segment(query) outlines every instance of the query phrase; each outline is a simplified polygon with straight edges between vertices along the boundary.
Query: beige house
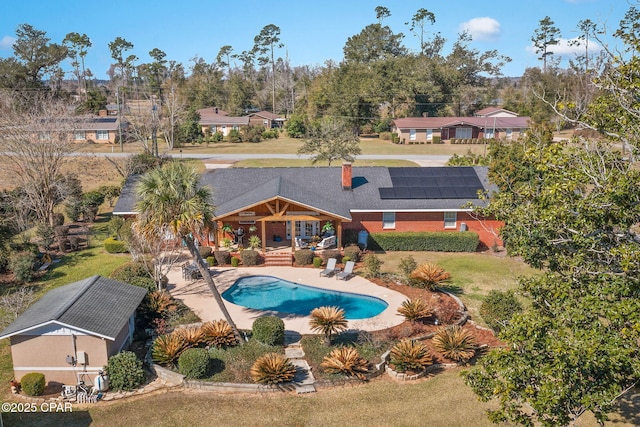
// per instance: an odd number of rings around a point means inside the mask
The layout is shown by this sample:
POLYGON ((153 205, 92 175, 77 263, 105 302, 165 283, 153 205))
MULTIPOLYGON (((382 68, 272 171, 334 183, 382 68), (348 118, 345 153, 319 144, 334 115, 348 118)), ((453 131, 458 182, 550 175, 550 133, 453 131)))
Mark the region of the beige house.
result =
POLYGON ((249 119, 250 125, 257 126, 263 126, 268 129, 275 128, 282 128, 284 125, 285 119, 280 116, 267 111, 260 111, 253 113, 249 114, 249 119))
POLYGON ((209 107, 207 108, 197 110, 200 116, 200 124, 203 134, 220 132, 223 136, 227 136, 231 130, 239 130, 241 127, 249 125, 249 116, 243 116, 239 117, 235 116, 230 116, 224 111, 216 107, 209 107))
MULTIPOLYGON (((120 118, 113 116, 107 116, 105 112, 105 116, 92 116, 81 118, 74 124, 75 128, 73 132, 73 141, 79 143, 85 143, 89 142, 96 143, 105 143, 114 144, 118 141, 118 137, 120 130, 120 118)), ((124 131, 127 128, 128 124, 124 119, 121 126, 124 131)))
POLYGON ((44 373, 47 383, 76 384, 80 381, 90 384, 101 369, 107 364, 108 358, 124 349, 131 343, 135 325, 135 312, 145 295, 146 289, 99 276, 94 276, 50 291, 30 307, 0 334, 0 339, 9 337, 13 362, 14 378, 18 381, 26 374, 32 372, 44 373))

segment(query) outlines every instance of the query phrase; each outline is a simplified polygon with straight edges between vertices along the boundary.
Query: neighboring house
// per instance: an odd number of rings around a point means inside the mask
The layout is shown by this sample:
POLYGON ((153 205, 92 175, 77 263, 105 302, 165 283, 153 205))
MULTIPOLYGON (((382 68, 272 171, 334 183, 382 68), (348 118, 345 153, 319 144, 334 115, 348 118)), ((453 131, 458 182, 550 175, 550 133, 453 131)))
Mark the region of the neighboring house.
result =
POLYGON ((124 114, 130 114, 130 109, 128 105, 126 104, 121 104, 119 107, 118 104, 107 104, 106 107, 106 111, 107 115, 112 116, 117 116, 118 114, 118 109, 120 109, 121 113, 124 114))
POLYGON ((280 116, 267 111, 261 111, 249 114, 249 124, 255 126, 263 126, 268 129, 275 128, 282 128, 284 125, 285 119, 280 116))
POLYGON ((65 384, 75 384, 81 379, 89 383, 107 363, 109 357, 123 350, 131 343, 134 331, 135 319, 135 311, 145 296, 146 289, 99 276, 94 276, 77 282, 51 290, 31 306, 0 334, 0 339, 9 337, 13 363, 14 377, 18 382, 25 373, 39 372, 44 374, 47 381, 65 384))
POLYGON ((203 134, 219 132, 225 136, 228 135, 231 130, 239 130, 241 126, 249 126, 249 116, 244 116, 240 117, 230 116, 224 111, 216 107, 210 107, 197 110, 200 115, 200 124, 203 134))
POLYGON ((475 112, 474 116, 479 117, 516 117, 519 115, 516 113, 502 108, 494 107, 487 107, 476 112, 475 112))
POLYGON ((113 144, 117 143, 120 130, 127 130, 128 122, 122 118, 122 125, 120 129, 120 118, 104 114, 100 116, 91 116, 80 118, 74 126, 75 128, 73 137, 73 141, 79 143, 84 143, 88 142, 97 143, 108 143, 113 144))
MULTIPOLYGON (((211 170, 202 174, 201 183, 212 187, 214 212, 220 235, 213 232, 201 237, 201 244, 215 246, 223 237, 221 231, 222 225, 231 225, 233 229, 255 225, 263 246, 276 235, 295 246, 295 237, 308 238, 321 234, 321 227, 328 221, 334 225, 340 248, 343 229, 369 233, 391 231, 460 231, 469 230, 478 233, 482 246, 489 247, 502 244, 497 235, 501 222, 495 220, 477 218, 471 206, 483 206, 486 202, 478 198, 478 191, 496 191, 487 181, 487 167, 353 167, 350 163, 340 167, 286 168, 232 168, 211 170)), ((130 216, 135 214, 135 187, 138 177, 133 176, 127 180, 114 209, 114 215, 130 216)))
POLYGON ((407 143, 436 143, 456 139, 485 139, 496 138, 515 139, 526 131, 529 127, 529 117, 521 117, 508 115, 504 116, 499 113, 495 115, 476 117, 412 117, 395 119, 392 123, 392 131, 398 135, 400 141, 407 143))

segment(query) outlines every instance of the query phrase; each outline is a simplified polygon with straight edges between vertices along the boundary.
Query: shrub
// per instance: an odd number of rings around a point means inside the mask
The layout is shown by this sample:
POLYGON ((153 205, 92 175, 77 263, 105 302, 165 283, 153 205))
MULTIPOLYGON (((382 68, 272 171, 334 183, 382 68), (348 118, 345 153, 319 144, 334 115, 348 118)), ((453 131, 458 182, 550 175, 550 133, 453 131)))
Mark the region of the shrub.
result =
POLYGON ((283 320, 275 316, 265 316, 257 318, 253 323, 252 328, 252 337, 258 341, 268 345, 284 345, 284 336, 285 326, 283 320))
POLYGON ((145 267, 141 263, 133 262, 128 262, 114 270, 109 277, 112 279, 121 281, 133 285, 142 287, 146 289, 150 292, 155 291, 157 288, 155 281, 150 277, 145 267))
POLYGON ((103 241, 104 246, 105 250, 109 253, 124 253, 129 251, 125 242, 120 240, 117 240, 113 237, 109 237, 103 241))
POLYGON ((203 348, 188 348, 179 356, 178 363, 178 368, 180 373, 189 379, 196 379, 205 377, 209 368, 210 360, 208 351, 203 348))
POLYGON ((249 142, 256 143, 261 141, 262 135, 266 130, 264 126, 259 126, 252 125, 241 128, 242 142, 249 142))
POLYGON ((205 259, 210 256, 211 256, 212 252, 212 248, 208 246, 198 246, 198 250, 200 255, 203 259, 205 259))
POLYGON ((241 256, 242 264, 246 266, 254 266, 259 264, 261 260, 261 257, 259 252, 254 250, 249 249, 245 249, 247 250, 242 251, 241 256))
POLYGON ((323 259, 321 257, 317 257, 317 256, 313 258, 313 264, 315 268, 319 268, 321 267, 323 263, 323 259))
POLYGON ((258 249, 261 247, 262 243, 261 239, 257 236, 255 235, 251 235, 248 240, 248 243, 249 249, 258 249))
POLYGON ((311 311, 309 324, 312 330, 317 331, 324 334, 325 345, 330 346, 332 335, 343 331, 347 328, 348 322, 345 317, 345 311, 339 307, 333 306, 324 306, 322 307, 316 308, 311 311))
POLYGON ((296 266, 297 265, 308 265, 312 264, 314 255, 314 252, 309 249, 302 249, 294 252, 294 257, 296 266))
POLYGON ((411 277, 412 281, 410 285, 421 288, 427 288, 431 290, 435 290, 439 284, 446 281, 450 278, 450 274, 441 267, 436 264, 430 263, 426 263, 421 265, 411 273, 411 277))
POLYGON ((425 344, 415 340, 405 339, 393 347, 390 353, 390 363, 394 365, 394 369, 399 372, 414 371, 422 371, 432 363, 432 357, 425 344))
POLYGON ((60 213, 55 213, 54 216, 54 227, 61 226, 64 224, 65 219, 64 214, 60 213))
POLYGON ((21 387, 25 394, 29 396, 41 396, 44 392, 46 383, 44 374, 35 372, 25 374, 21 379, 20 382, 21 387))
POLYGON ((376 278, 380 276, 380 268, 383 262, 373 253, 371 253, 366 255, 363 259, 365 270, 365 276, 369 278, 376 278))
POLYGON ((342 258, 342 262, 345 263, 352 260, 351 259, 349 256, 343 256, 342 258))
POLYGON ((385 140, 388 141, 392 139, 392 133, 390 132, 381 132, 379 133, 379 137, 381 140, 385 140))
POLYGON ((34 276, 34 270, 37 260, 37 255, 30 251, 19 251, 13 253, 10 257, 8 267, 14 273, 16 281, 23 283, 31 282, 34 276))
POLYGON ((421 319, 429 317, 433 314, 429 306, 423 299, 419 298, 412 298, 406 300, 402 302, 401 306, 397 310, 399 314, 405 317, 405 319, 414 322, 421 319))
POLYGON ((479 237, 477 233, 469 231, 464 232, 390 232, 370 233, 368 239, 368 246, 371 250, 398 251, 428 251, 451 252, 476 252, 479 242, 479 237))
POLYGON ((229 142, 236 143, 242 142, 242 139, 240 131, 236 129, 231 129, 228 134, 228 138, 229 142))
POLYGON ((324 357, 321 366, 326 372, 334 374, 342 374, 361 379, 365 379, 365 375, 369 372, 369 365, 368 361, 361 357, 356 349, 352 347, 340 347, 333 350, 329 355, 324 357))
POLYGON ((209 267, 213 267, 216 263, 215 261, 215 257, 211 256, 210 256, 206 258, 206 261, 209 267))
POLYGON ((442 329, 433 337, 433 342, 434 348, 444 356, 452 360, 459 362, 465 362, 475 355, 475 341, 469 332, 457 325, 453 325, 442 329))
POLYGON ((163 365, 173 365, 182 352, 188 347, 179 335, 172 333, 165 335, 161 335, 154 340, 152 347, 152 360, 163 365))
POLYGON ((354 262, 358 262, 362 253, 361 249, 355 244, 351 244, 347 246, 346 246, 344 250, 344 255, 354 262))
POLYGON ((218 348, 224 348, 237 345, 238 343, 233 330, 227 321, 222 320, 214 321, 205 322, 201 327, 203 342, 209 346, 214 346, 218 348))
POLYGON ((417 264, 413 256, 409 255, 409 256, 401 258, 399 265, 400 274, 405 282, 406 283, 410 283, 411 277, 411 273, 416 270, 417 264))
POLYGON ((274 353, 269 353, 259 358, 258 358, 251 368, 250 372, 252 377, 255 382, 263 384, 277 384, 290 381, 294 378, 296 369, 288 358, 282 354, 274 353))
POLYGON ((325 264, 327 262, 329 258, 335 258, 337 262, 338 263, 342 262, 342 255, 339 249, 332 249, 330 250, 326 250, 322 251, 321 256, 322 259, 325 264))
POLYGON ((135 353, 128 351, 123 351, 109 358, 106 369, 109 379, 110 388, 116 391, 131 391, 141 385, 145 380, 145 374, 142 366, 142 362, 137 357, 135 353))
POLYGON ((516 297, 513 291, 509 291, 505 292, 497 290, 491 290, 480 306, 480 314, 489 327, 497 333, 506 325, 514 314, 522 312, 522 306, 516 297))
POLYGON ((36 234, 40 240, 40 244, 44 247, 45 251, 49 251, 49 250, 55 239, 55 233, 53 227, 49 226, 49 224, 42 223, 38 223, 36 227, 36 234))
POLYGON ((240 259, 238 257, 234 256, 232 256, 231 259, 231 266, 234 267, 238 267, 240 263, 240 259))
POLYGON ((214 251, 214 256, 218 265, 221 266, 229 265, 230 263, 231 256, 229 251, 223 251, 217 250, 219 251, 214 251))
POLYGON ((204 337, 203 332, 200 326, 183 326, 175 329, 173 333, 179 337, 185 343, 187 347, 196 347, 204 342, 204 337))

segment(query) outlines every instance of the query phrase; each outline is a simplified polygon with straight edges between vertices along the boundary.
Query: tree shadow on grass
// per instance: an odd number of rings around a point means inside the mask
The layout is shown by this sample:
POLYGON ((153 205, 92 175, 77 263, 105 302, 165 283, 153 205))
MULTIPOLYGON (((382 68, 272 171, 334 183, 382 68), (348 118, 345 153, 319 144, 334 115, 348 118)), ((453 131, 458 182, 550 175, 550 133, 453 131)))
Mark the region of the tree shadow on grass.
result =
POLYGON ((464 290, 461 286, 454 284, 449 283, 447 284, 437 286, 439 290, 450 293, 457 296, 465 294, 464 290))
POLYGON ((41 405, 39 402, 35 404, 38 410, 35 412, 3 413, 2 418, 5 426, 58 426, 79 427, 90 426, 94 422, 88 410, 80 410, 74 407, 73 410, 66 408, 64 402, 47 402, 41 405))
POLYGON ((621 420, 611 419, 607 422, 612 424, 621 423, 629 423, 633 425, 640 425, 640 389, 635 388, 631 390, 619 398, 616 405, 616 412, 619 413, 622 418, 621 420))

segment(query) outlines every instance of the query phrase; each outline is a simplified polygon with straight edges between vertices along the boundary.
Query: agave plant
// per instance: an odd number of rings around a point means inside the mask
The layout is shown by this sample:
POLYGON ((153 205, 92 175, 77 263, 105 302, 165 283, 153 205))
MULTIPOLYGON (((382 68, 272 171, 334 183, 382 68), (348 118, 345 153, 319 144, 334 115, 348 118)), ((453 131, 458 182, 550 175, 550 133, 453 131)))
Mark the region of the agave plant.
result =
POLYGON ((450 274, 441 267, 436 264, 430 263, 426 263, 421 265, 411 273, 411 277, 420 287, 427 288, 434 291, 439 283, 446 281, 450 278, 450 274))
POLYGON ((154 340, 152 348, 152 360, 163 365, 170 365, 174 364, 184 350, 188 348, 188 347, 182 337, 174 333, 165 335, 161 335, 154 340))
POLYGON ((356 349, 352 347, 340 347, 335 349, 327 356, 325 356, 321 364, 327 373, 338 373, 343 374, 361 379, 365 379, 365 374, 369 373, 369 365, 368 361, 361 357, 356 349))
POLYGON ((474 356, 476 344, 474 339, 469 332, 457 325, 453 325, 439 330, 432 340, 435 349, 447 358, 459 362, 465 362, 474 356))
POLYGON ((309 324, 312 330, 320 332, 325 335, 325 345, 330 346, 332 335, 343 331, 347 328, 348 322, 345 317, 345 313, 343 309, 333 306, 324 306, 322 307, 316 308, 311 311, 309 324))
POLYGON ((204 336, 201 327, 197 326, 187 326, 175 329, 173 333, 181 337, 188 347, 196 347, 204 342, 204 336))
POLYGON ((258 383, 265 384, 277 384, 290 381, 294 378, 296 369, 289 359, 284 355, 276 353, 267 353, 256 360, 251 368, 250 373, 253 380, 258 383))
POLYGON ((419 341, 407 339, 405 339, 393 347, 390 353, 390 361, 394 366, 396 371, 400 372, 413 371, 422 371, 428 366, 432 364, 433 359, 426 345, 419 341))
POLYGON ((214 321, 205 322, 200 328, 202 335, 203 342, 210 346, 214 346, 220 348, 224 348, 237 345, 238 343, 231 326, 225 320, 220 320, 214 321))
POLYGON ((176 303, 172 299, 169 293, 165 291, 154 291, 148 293, 145 298, 144 302, 145 308, 149 311, 153 313, 162 314, 172 312, 176 310, 176 303))
POLYGON ((421 319, 429 317, 433 314, 430 308, 424 300, 420 298, 412 298, 404 301, 401 305, 397 310, 400 315, 404 316, 407 321, 415 322, 421 319))

